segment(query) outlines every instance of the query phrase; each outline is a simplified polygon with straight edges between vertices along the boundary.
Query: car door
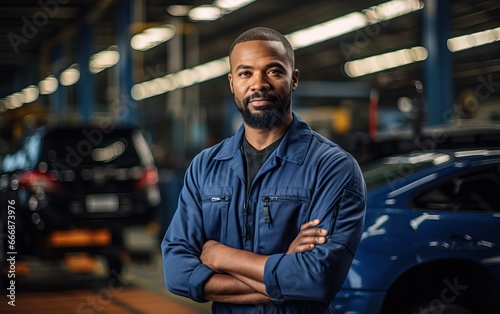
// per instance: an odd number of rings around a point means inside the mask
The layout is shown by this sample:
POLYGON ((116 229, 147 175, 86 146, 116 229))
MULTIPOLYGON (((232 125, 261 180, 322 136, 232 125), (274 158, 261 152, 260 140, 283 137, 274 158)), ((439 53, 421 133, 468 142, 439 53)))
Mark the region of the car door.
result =
POLYGON ((413 228, 418 232, 421 242, 425 245, 420 252, 420 258, 427 259, 444 258, 448 257, 473 259, 485 264, 494 263, 500 254, 500 161, 485 160, 473 166, 457 163, 453 166, 456 171, 439 179, 416 192, 411 201, 411 208, 422 213, 411 222, 413 228))

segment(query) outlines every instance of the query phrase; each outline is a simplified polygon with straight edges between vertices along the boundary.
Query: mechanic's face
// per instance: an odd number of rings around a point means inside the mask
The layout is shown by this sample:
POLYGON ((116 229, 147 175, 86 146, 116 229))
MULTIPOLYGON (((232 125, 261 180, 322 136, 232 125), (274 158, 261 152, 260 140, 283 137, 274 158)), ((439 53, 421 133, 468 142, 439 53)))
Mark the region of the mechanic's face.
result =
POLYGON ((284 117, 288 115, 287 120, 291 122, 291 93, 298 83, 298 70, 293 69, 291 60, 287 57, 286 51, 281 42, 257 40, 240 43, 235 46, 230 56, 231 71, 228 75, 231 90, 234 95, 237 107, 242 114, 245 123, 252 128, 261 129, 270 129, 281 124, 284 117))

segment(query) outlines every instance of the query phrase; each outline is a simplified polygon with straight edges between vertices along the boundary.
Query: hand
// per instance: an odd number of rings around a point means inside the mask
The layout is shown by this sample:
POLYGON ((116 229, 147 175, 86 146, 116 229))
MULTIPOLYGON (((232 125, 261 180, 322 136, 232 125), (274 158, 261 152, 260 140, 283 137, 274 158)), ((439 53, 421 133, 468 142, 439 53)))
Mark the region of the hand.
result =
POLYGON ((328 231, 324 229, 317 228, 313 228, 320 223, 320 219, 314 219, 301 225, 299 233, 294 240, 290 245, 286 254, 297 253, 301 253, 308 252, 314 249, 317 244, 322 244, 326 242, 326 238, 328 231))

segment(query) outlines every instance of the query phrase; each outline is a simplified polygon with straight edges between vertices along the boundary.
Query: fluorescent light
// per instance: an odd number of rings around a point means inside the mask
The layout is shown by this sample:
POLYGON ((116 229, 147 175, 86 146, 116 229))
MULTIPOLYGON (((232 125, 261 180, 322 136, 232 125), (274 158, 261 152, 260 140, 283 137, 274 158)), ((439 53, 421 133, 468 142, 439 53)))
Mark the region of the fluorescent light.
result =
POLYGON ((423 2, 418 0, 394 0, 375 6, 371 7, 362 11, 365 14, 368 21, 371 24, 392 19, 415 11, 422 9, 424 6, 423 2))
POLYGON ((58 82, 56 78, 52 75, 49 75, 49 76, 39 82, 38 85, 39 90, 40 94, 50 94, 56 91, 58 87, 58 82))
POLYGON ((495 42, 500 40, 500 27, 491 29, 478 32, 449 39, 447 42, 448 47, 451 52, 455 52, 472 48, 484 45, 495 42))
POLYGON ((120 57, 117 46, 112 46, 107 49, 92 55, 89 61, 89 69, 91 73, 96 74, 118 63, 120 57))
POLYGON ((290 34, 286 36, 294 48, 297 49, 305 47, 336 37, 361 28, 367 26, 367 21, 364 14, 356 12, 350 14, 319 24, 313 26, 290 34))
POLYGON ((20 107, 23 105, 21 93, 17 92, 6 97, 5 99, 5 103, 6 109, 15 109, 20 107))
POLYGON ((225 11, 234 11, 239 9, 255 1, 256 0, 217 0, 212 4, 224 10, 225 11))
POLYGON ((188 16, 191 20, 196 21, 211 21, 219 19, 222 15, 222 10, 219 8, 215 6, 211 5, 202 5, 192 9, 188 12, 188 16))
POLYGON ((157 46, 160 44, 169 40, 175 36, 176 30, 174 26, 169 24, 160 26, 149 28, 138 34, 132 37, 131 42, 131 47, 136 50, 145 51, 152 48, 157 46))
POLYGON ((427 50, 423 47, 418 46, 412 48, 399 50, 382 54, 348 62, 344 65, 344 69, 347 75, 353 78, 390 69, 425 60, 428 55, 427 50))
POLYGON ((418 0, 394 0, 366 9, 361 12, 354 12, 340 17, 287 35, 287 38, 295 49, 305 47, 334 38, 342 35, 362 28, 375 23, 388 20, 419 10, 423 8, 423 3, 418 0))
POLYGON ((80 72, 77 64, 74 64, 68 68, 61 73, 60 77, 60 81, 61 85, 66 86, 70 86, 74 84, 79 80, 80 76, 80 72))
POLYGON ((190 20, 197 22, 200 21, 212 21, 216 20, 220 18, 224 15, 230 13, 239 9, 255 1, 256 0, 216 0, 211 4, 207 4, 198 6, 191 9, 187 14, 190 20))
POLYGON ((22 90, 21 93, 22 98, 21 99, 23 103, 29 103, 33 102, 37 100, 39 95, 39 91, 36 85, 30 85, 22 90))
POLYGON ((193 68, 193 72, 197 75, 197 82, 201 82, 205 81, 224 75, 228 73, 230 69, 229 64, 229 57, 225 57, 197 66, 193 68))
POLYGON ((135 100, 140 100, 162 94, 179 88, 183 88, 221 76, 228 73, 229 69, 229 57, 224 57, 189 69, 185 69, 181 71, 148 81, 134 85, 131 92, 132 98, 135 100))

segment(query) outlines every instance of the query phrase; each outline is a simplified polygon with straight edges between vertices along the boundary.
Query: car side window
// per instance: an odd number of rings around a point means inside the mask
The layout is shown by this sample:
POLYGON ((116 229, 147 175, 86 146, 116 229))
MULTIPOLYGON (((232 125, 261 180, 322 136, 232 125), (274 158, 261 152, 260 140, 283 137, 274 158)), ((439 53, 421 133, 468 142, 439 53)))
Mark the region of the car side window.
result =
POLYGON ((471 169, 449 177, 425 190, 420 193, 413 199, 412 206, 415 209, 430 209, 439 210, 462 211, 496 212, 500 211, 500 165, 489 165, 476 169, 471 169))

